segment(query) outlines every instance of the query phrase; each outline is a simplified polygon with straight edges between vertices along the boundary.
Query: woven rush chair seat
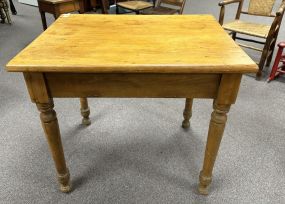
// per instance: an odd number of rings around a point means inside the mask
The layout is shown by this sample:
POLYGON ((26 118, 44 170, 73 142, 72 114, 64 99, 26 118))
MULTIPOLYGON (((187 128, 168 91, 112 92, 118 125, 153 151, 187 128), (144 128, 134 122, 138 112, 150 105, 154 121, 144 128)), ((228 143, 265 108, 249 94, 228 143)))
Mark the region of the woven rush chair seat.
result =
POLYGON ((261 24, 254 23, 241 21, 242 20, 235 20, 235 21, 228 23, 224 24, 223 27, 224 29, 238 33, 245 34, 249 35, 263 38, 267 38, 268 34, 270 30, 271 25, 261 24))
POLYGON ((142 14, 147 15, 171 15, 179 12, 179 10, 178 9, 174 9, 165 7, 157 6, 159 7, 156 7, 152 9, 143 11, 142 14))
POLYGON ((124 2, 118 2, 117 5, 123 8, 136 11, 137 10, 141 10, 146 9, 154 6, 153 5, 153 4, 148 2, 142 1, 126 1, 124 2))

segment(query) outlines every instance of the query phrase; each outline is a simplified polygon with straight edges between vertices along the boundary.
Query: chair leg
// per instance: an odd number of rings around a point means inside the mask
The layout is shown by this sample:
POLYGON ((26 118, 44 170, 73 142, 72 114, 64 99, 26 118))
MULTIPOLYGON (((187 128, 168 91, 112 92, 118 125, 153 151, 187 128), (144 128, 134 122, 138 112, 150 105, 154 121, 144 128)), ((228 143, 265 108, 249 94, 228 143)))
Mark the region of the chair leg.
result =
POLYGON ((108 0, 102 0, 100 1, 101 9, 101 13, 104 14, 108 14, 108 11, 109 5, 107 5, 107 3, 110 4, 106 1, 108 0))
POLYGON ((10 5, 10 9, 13 15, 16 15, 17 13, 17 12, 14 5, 12 0, 9 0, 10 5))
POLYGON ((83 118, 82 120, 82 124, 87 126, 91 124, 91 122, 89 118, 90 112, 90 108, 89 110, 87 98, 80 98, 81 110, 81 114, 83 118))
POLYGON ((273 49, 268 52, 272 52, 270 54, 267 58, 265 66, 268 67, 270 66, 272 59, 274 51, 274 49, 273 49))
POLYGON ((4 24, 5 22, 6 17, 3 10, 2 9, 1 7, 0 10, 1 23, 4 24))
POLYGON ((235 42, 236 38, 236 32, 233 32, 232 34, 232 38, 235 42))
POLYGON ((41 11, 40 12, 42 22, 43 30, 46 30, 47 29, 47 25, 46 21, 45 12, 41 11))
POLYGON ((269 82, 275 78, 276 72, 277 72, 279 63, 282 57, 282 53, 284 48, 280 47, 278 50, 274 63, 274 64, 271 71, 269 78, 268 77, 267 82, 269 82))
POLYGON ((192 111, 193 99, 187 98, 185 104, 185 108, 183 113, 184 119, 182 123, 182 127, 185 129, 189 128, 190 127, 190 123, 189 121, 192 115, 192 111))
POLYGON ((273 44, 271 46, 269 52, 271 52, 269 56, 267 57, 266 66, 265 64, 266 67, 270 66, 274 52, 275 44, 276 46, 276 40, 278 39, 275 39, 273 44))
POLYGON ((57 20, 61 14, 60 12, 57 12, 53 14, 55 20, 57 20))
POLYGON ((79 14, 83 14, 85 12, 84 9, 84 1, 82 0, 83 1, 79 1, 79 8, 78 12, 79 14))
POLYGON ((11 24, 12 23, 9 12, 8 5, 7 1, 5 0, 4 0, 4 4, 3 8, 5 12, 7 19, 8 23, 11 24))
POLYGON ((260 80, 260 79, 262 76, 262 71, 264 67, 267 56, 269 50, 269 46, 268 44, 270 43, 266 43, 263 50, 260 60, 258 67, 259 65, 259 69, 256 75, 256 79, 259 80, 260 80))

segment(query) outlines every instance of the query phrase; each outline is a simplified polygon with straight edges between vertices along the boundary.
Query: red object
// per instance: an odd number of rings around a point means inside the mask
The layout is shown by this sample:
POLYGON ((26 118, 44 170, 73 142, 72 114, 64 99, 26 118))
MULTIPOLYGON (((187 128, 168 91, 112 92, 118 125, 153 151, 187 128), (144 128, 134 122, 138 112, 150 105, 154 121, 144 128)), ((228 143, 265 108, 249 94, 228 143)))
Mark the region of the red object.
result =
POLYGON ((270 82, 272 80, 274 80, 274 78, 282 74, 285 74, 285 55, 282 55, 283 51, 285 47, 285 42, 282 42, 278 44, 278 46, 279 48, 275 59, 274 64, 271 71, 270 75, 267 81, 270 82), (279 65, 281 62, 282 64, 279 67, 279 65))

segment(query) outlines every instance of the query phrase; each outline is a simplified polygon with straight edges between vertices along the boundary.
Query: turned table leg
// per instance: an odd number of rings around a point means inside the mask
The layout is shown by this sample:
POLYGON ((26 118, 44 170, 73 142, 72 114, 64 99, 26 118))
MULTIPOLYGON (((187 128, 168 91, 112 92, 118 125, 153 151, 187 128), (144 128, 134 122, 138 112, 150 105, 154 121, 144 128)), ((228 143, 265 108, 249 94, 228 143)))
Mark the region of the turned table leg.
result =
POLYGON ((184 119, 182 123, 182 127, 185 129, 189 128, 190 127, 190 123, 189 121, 192 115, 192 109, 193 99, 189 98, 187 98, 185 104, 185 108, 183 113, 184 119))
POLYGON ((40 112, 40 116, 43 128, 47 139, 52 156, 54 161, 58 176, 58 180, 60 184, 60 190, 63 192, 70 192, 71 188, 70 181, 70 177, 68 169, 67 169, 63 150, 60 133, 58 122, 56 115, 56 113, 53 108, 54 106, 52 99, 51 98, 49 103, 36 103, 37 107, 40 112))
POLYGON ((89 109, 87 98, 80 98, 81 109, 79 110, 81 110, 81 114, 83 118, 82 120, 82 124, 87 126, 88 125, 92 124, 91 123, 90 118, 89 120, 90 111, 90 107, 89 109))
POLYGON ((220 144, 223 134, 227 118, 227 114, 230 108, 230 105, 222 105, 215 103, 214 104, 214 110, 212 113, 209 128, 207 141, 205 153, 203 167, 202 171, 200 172, 199 181, 200 179, 199 187, 198 189, 201 194, 206 195, 208 194, 208 187, 210 184, 212 180, 212 172, 217 154, 219 149, 220 144))

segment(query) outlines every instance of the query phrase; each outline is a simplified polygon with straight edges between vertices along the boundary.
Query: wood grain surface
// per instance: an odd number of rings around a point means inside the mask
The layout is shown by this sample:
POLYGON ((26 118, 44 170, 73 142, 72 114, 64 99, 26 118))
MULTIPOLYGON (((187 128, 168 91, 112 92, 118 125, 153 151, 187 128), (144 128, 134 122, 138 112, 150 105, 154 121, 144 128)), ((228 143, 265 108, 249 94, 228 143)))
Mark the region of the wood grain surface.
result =
POLYGON ((7 64, 7 71, 28 72, 69 72, 92 73, 248 73, 257 71, 257 66, 247 55, 228 35, 221 27, 211 15, 166 15, 162 16, 142 15, 137 16, 133 15, 85 15, 71 14, 69 15, 63 15, 35 40, 7 64))

